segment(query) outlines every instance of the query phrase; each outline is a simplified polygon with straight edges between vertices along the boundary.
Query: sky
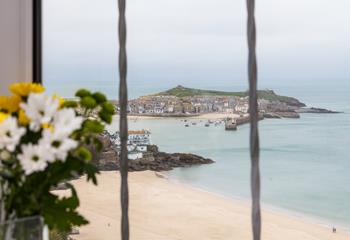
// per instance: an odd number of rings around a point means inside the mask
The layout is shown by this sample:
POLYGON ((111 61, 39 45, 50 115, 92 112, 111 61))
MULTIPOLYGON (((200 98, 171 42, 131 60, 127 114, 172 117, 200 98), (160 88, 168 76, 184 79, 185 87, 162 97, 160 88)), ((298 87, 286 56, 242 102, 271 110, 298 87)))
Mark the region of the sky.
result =
MULTIPOLYGON (((127 2, 128 50, 128 75, 130 94, 168 88, 179 84, 193 87, 225 89, 229 87, 247 87, 246 9, 244 0, 131 0, 127 2)), ((272 88, 279 85, 344 84, 348 82, 350 67, 350 49, 349 45, 350 29, 349 0, 264 0, 256 2, 256 13, 258 41, 257 50, 258 55, 259 85, 272 88)), ((109 92, 117 86, 118 76, 117 68, 118 54, 118 23, 117 0, 44 0, 44 83, 54 89, 65 91, 69 88, 85 85, 109 92)))

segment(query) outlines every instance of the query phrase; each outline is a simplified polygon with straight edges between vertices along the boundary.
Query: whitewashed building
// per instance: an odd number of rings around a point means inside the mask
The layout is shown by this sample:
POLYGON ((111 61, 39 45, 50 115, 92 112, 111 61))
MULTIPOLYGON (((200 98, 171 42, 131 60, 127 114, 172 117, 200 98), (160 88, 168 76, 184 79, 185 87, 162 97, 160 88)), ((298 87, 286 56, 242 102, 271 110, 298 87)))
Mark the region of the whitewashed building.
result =
MULTIPOLYGON (((141 130, 137 131, 129 131, 128 134, 128 140, 127 145, 128 153, 128 157, 130 160, 134 160, 139 159, 143 157, 143 153, 147 152, 147 147, 152 144, 151 143, 151 134, 149 131, 145 130, 141 130)), ((121 144, 120 139, 120 133, 118 132, 113 133, 115 134, 110 135, 110 138, 116 147, 116 148, 119 153, 121 144)))
POLYGON ((238 112, 244 113, 248 113, 249 107, 248 103, 243 103, 245 104, 237 104, 235 107, 235 111, 238 112))
POLYGON ((163 107, 155 107, 154 109, 154 113, 159 114, 160 114, 164 113, 164 111, 163 107))
POLYGON ((175 109, 173 105, 169 105, 171 106, 168 106, 167 112, 169 113, 173 113, 175 109))

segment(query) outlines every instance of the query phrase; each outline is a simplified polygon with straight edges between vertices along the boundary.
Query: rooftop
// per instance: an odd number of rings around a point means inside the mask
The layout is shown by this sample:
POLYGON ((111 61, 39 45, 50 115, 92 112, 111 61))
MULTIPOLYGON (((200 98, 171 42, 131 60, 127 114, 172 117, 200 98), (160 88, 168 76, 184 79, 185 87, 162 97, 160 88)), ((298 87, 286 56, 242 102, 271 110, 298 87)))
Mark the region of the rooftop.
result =
POLYGON ((129 136, 130 135, 143 134, 150 134, 150 132, 146 130, 132 130, 128 131, 129 136))

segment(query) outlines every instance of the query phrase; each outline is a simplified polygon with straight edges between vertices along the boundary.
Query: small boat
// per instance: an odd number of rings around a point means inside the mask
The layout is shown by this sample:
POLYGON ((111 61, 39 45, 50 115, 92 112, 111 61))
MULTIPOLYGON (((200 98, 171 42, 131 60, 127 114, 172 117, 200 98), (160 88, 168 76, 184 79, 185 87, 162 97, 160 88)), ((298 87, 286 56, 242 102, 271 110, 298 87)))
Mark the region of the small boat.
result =
POLYGON ((189 127, 189 124, 187 123, 183 126, 188 127, 189 127))
POLYGON ((208 121, 206 124, 205 122, 205 127, 209 127, 210 125, 210 123, 208 121))
POLYGON ((192 125, 197 125, 197 123, 196 122, 192 122, 192 125))

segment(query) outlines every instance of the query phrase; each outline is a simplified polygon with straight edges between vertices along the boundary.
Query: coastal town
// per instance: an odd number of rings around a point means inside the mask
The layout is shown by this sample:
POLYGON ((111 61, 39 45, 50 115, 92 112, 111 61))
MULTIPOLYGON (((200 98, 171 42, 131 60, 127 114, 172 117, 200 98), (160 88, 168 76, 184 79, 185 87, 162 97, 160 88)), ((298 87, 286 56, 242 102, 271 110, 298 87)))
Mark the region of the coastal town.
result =
MULTIPOLYGON (((166 91, 133 99, 128 102, 128 112, 129 116, 171 117, 193 117, 216 113, 221 115, 221 120, 226 121, 229 117, 244 123, 243 119, 249 119, 249 98, 247 92, 228 92, 209 90, 203 90, 184 87, 180 85, 166 91)), ((293 97, 282 96, 277 94, 272 90, 258 90, 258 106, 260 118, 299 118, 301 113, 338 113, 326 109, 307 107, 304 103, 293 97)), ((115 102, 116 112, 120 112, 118 102, 115 102)))
MULTIPOLYGON (((234 92, 209 91, 186 88, 182 86, 178 86, 165 92, 140 97, 129 101, 128 108, 129 115, 160 116, 193 116, 211 113, 236 114, 247 114, 249 110, 249 98, 246 93, 242 92, 232 93, 234 92)), ((262 113, 276 113, 277 117, 279 113, 283 117, 292 117, 293 114, 284 114, 285 112, 294 113, 294 117, 298 117, 297 110, 306 106, 296 99, 277 95, 271 90, 265 90, 261 91, 265 96, 259 98, 258 103, 259 111, 262 113)), ((117 112, 119 109, 117 106, 117 112)))

